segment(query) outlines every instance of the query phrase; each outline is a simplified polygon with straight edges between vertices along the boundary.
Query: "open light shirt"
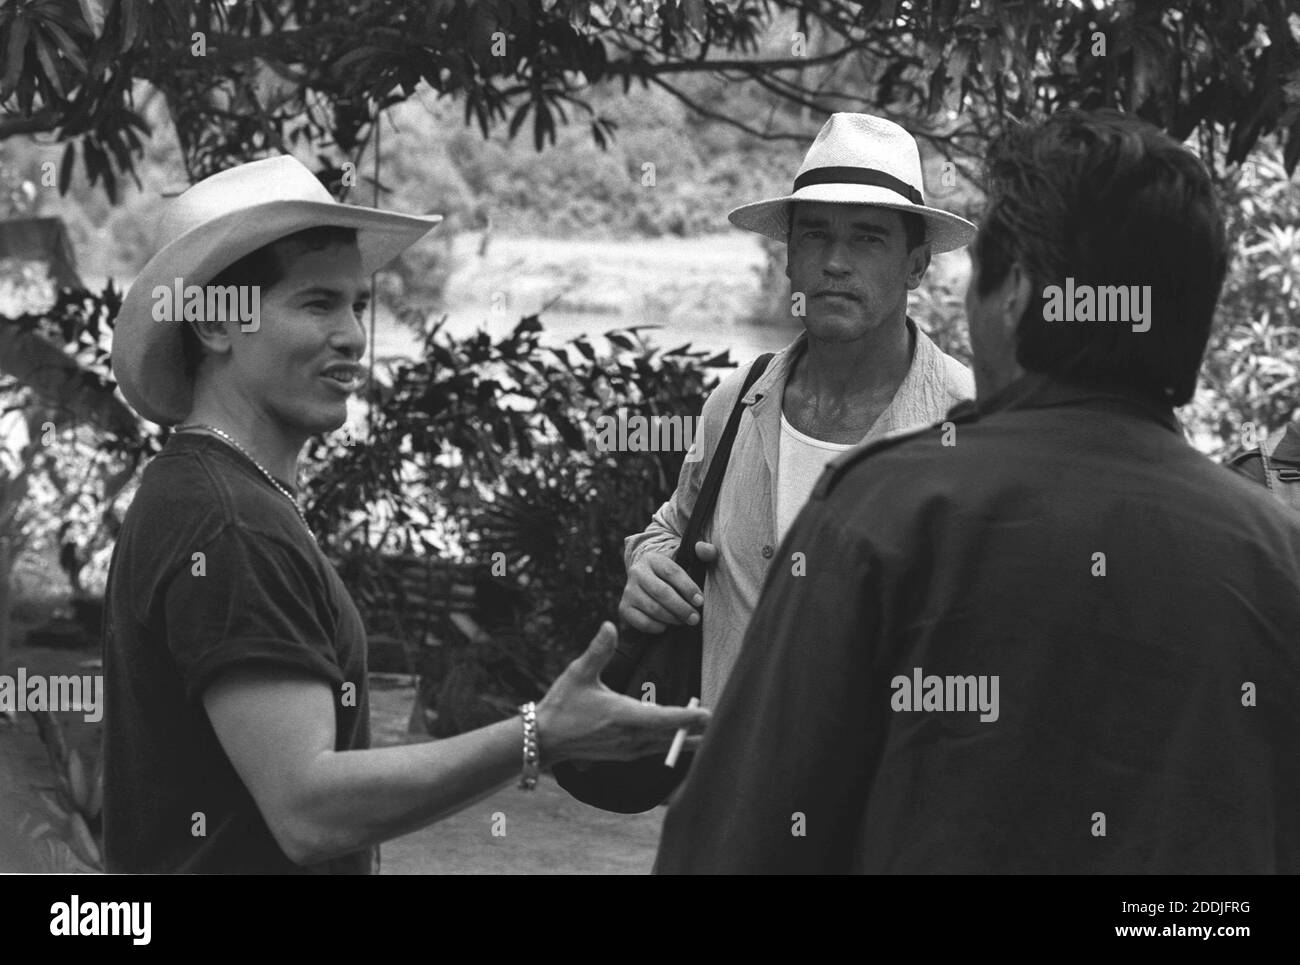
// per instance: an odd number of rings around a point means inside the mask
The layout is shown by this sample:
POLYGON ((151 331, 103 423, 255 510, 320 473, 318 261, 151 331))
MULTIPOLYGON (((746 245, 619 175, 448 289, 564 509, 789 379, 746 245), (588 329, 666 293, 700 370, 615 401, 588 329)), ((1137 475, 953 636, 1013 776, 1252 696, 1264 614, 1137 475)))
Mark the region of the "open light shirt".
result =
MULTIPOLYGON (((705 706, 715 706, 735 660, 770 566, 774 560, 784 567, 798 566, 799 547, 786 547, 778 557, 779 493, 775 483, 779 470, 782 400, 789 371, 806 346, 806 333, 802 333, 775 357, 744 398, 745 405, 715 511, 703 538, 719 547, 719 561, 711 568, 704 588, 702 688, 701 699, 705 706)), ((967 367, 945 353, 909 319, 907 325, 916 337, 911 365, 893 400, 862 439, 866 443, 896 432, 940 421, 951 407, 974 397, 974 379, 967 367)), ((629 570, 644 553, 674 554, 691 514, 711 458, 749 368, 743 365, 724 379, 705 402, 695 437, 703 458, 684 462, 676 490, 654 515, 646 530, 625 540, 625 564, 629 570)))

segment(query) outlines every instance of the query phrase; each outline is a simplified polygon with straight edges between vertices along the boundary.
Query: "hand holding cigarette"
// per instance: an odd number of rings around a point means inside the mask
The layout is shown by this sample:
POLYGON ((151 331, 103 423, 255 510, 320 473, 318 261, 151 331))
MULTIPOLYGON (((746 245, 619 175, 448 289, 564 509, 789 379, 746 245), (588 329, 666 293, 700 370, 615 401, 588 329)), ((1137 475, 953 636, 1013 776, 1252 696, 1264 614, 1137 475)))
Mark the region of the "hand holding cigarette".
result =
MULTIPOLYGON (((677 730, 664 763, 669 768, 675 767, 679 756, 688 734, 688 728, 684 727, 677 730)), ((695 709, 700 705, 699 697, 692 697, 687 705, 687 709, 695 709)))

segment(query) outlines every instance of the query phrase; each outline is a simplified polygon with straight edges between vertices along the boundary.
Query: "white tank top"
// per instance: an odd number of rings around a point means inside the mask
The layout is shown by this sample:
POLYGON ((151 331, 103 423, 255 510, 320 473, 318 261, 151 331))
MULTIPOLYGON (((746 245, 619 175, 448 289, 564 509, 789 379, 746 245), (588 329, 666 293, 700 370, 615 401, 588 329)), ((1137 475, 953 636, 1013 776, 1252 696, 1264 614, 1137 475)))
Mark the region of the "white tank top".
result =
POLYGON ((838 454, 854 448, 856 444, 838 444, 815 439, 796 430, 781 413, 781 434, 778 448, 777 497, 777 524, 776 537, 779 543, 809 497, 826 464, 838 454))

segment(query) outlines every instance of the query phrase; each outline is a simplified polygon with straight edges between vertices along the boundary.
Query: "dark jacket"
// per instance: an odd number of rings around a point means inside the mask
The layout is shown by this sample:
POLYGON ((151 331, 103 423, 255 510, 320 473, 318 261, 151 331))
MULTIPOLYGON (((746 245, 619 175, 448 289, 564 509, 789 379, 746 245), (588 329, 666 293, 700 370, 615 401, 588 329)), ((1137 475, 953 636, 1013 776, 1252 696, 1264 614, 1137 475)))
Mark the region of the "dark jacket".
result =
POLYGON ((1300 556, 1300 522, 1262 491, 1188 446, 1171 411, 1121 391, 1025 377, 981 407, 958 407, 942 425, 854 450, 829 466, 776 558, 803 553, 804 566, 772 567, 738 661, 687 781, 668 812, 657 864, 658 872, 1300 872, 1300 556), (997 694, 992 714, 966 708, 997 694))
POLYGON ((1239 454, 1229 461, 1228 466, 1236 472, 1264 486, 1284 505, 1300 510, 1300 423, 1293 422, 1269 436, 1261 446, 1239 454))

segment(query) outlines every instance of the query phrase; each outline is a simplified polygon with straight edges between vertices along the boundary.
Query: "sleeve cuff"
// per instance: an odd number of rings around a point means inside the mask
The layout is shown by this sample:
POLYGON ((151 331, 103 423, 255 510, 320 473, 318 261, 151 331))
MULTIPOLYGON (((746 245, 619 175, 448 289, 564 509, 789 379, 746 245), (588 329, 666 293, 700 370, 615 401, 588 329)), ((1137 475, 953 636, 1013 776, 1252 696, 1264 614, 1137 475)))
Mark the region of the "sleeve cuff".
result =
POLYGON ((198 703, 205 691, 221 673, 231 668, 249 665, 259 665, 305 671, 308 675, 322 679, 334 686, 344 683, 343 673, 337 665, 320 654, 307 650, 285 648, 280 640, 242 640, 225 642, 207 652, 183 675, 187 698, 198 703))

